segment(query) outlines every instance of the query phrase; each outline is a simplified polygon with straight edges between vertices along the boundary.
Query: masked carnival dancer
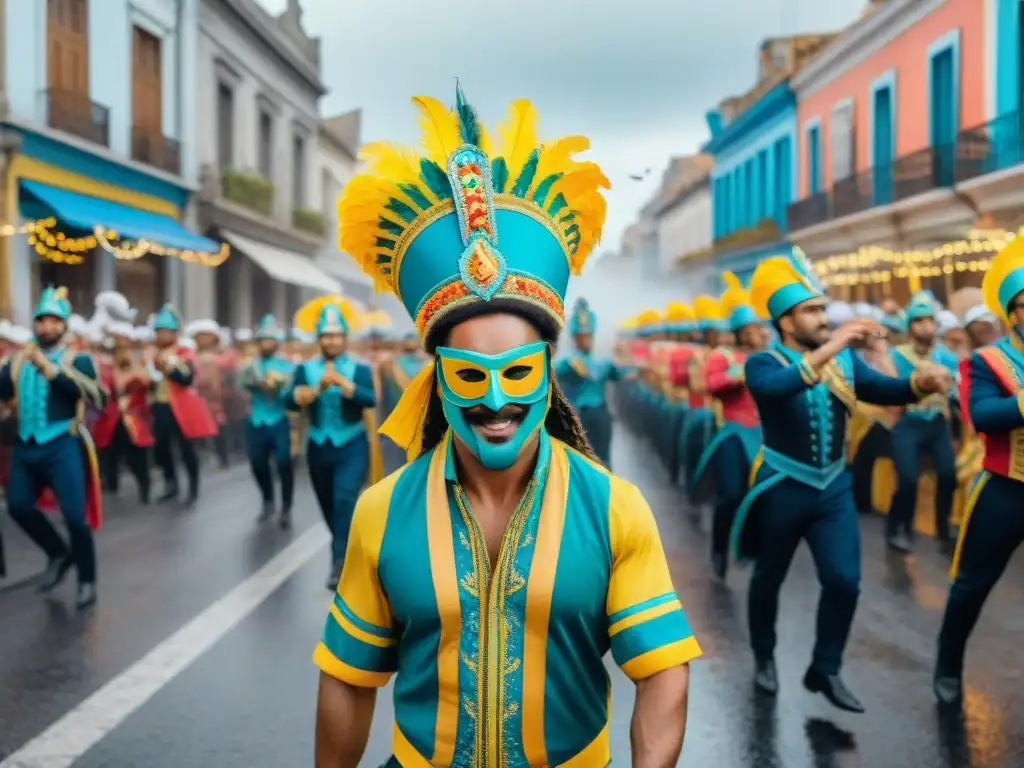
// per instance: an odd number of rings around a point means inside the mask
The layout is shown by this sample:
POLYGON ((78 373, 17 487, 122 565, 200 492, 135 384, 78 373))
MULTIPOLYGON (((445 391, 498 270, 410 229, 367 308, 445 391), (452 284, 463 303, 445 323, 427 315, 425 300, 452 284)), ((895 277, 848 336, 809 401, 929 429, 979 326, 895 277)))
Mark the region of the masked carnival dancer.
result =
POLYGON ((86 406, 102 408, 105 396, 98 382, 96 367, 90 355, 67 349, 62 342, 72 310, 64 288, 45 288, 34 311, 34 342, 10 356, 0 369, 0 399, 16 401, 18 427, 12 454, 7 496, 10 515, 50 560, 39 589, 47 593, 59 585, 73 565, 78 573, 77 607, 81 609, 93 604, 97 598, 95 549, 92 532, 101 525, 101 489, 96 452, 83 421, 86 406), (41 491, 52 491, 66 524, 70 547, 37 507, 41 491))
POLYGON ((486 135, 459 91, 454 112, 430 97, 415 99, 426 117, 423 161, 383 144, 364 149, 370 173, 351 180, 338 205, 343 248, 401 298, 436 362, 416 376, 383 431, 408 448, 413 461, 365 493, 358 505, 342 577, 315 659, 322 671, 318 714, 317 757, 324 764, 356 763, 366 743, 376 689, 396 674, 394 752, 388 766, 603 766, 609 763, 608 675, 602 660, 607 650, 638 685, 632 732, 634 765, 675 765, 684 733, 689 661, 701 653, 674 591, 653 515, 637 488, 610 474, 593 459, 578 421, 552 374, 552 348, 564 320, 563 300, 570 271, 578 271, 597 241, 604 218, 606 178, 595 164, 572 158, 589 145, 581 137, 538 143, 535 108, 524 99, 514 103, 497 153, 488 156, 486 135))
POLYGON ((555 372, 563 391, 576 411, 595 455, 601 463, 610 468, 610 461, 612 430, 612 417, 607 402, 607 387, 610 382, 616 382, 624 377, 624 371, 611 360, 593 354, 594 334, 596 330, 596 316, 586 299, 579 299, 574 306, 569 325, 575 351, 555 363, 555 372))
POLYGON ((965 648, 991 589, 997 584, 1011 558, 1024 539, 1024 347, 1024 241, 1015 240, 994 258, 982 286, 987 309, 1008 324, 1011 332, 991 345, 975 350, 970 359, 970 376, 966 387, 962 381, 962 398, 968 402, 970 421, 985 443, 983 471, 978 475, 970 493, 953 560, 951 586, 939 637, 934 682, 934 691, 941 704, 958 705, 963 697, 963 671, 965 648))
POLYGON ((817 612, 816 639, 812 661, 802 683, 809 691, 822 693, 836 708, 861 713, 864 708, 840 677, 841 662, 858 599, 860 576, 860 532, 844 453, 847 416, 859 399, 883 405, 900 405, 916 401, 923 394, 946 391, 949 376, 924 363, 907 378, 890 378, 873 370, 849 350, 850 343, 884 331, 871 319, 854 319, 833 332, 829 328, 824 290, 798 248, 792 256, 766 258, 755 271, 749 288, 753 305, 759 316, 770 316, 780 337, 768 350, 750 356, 745 363, 746 386, 758 406, 765 443, 755 466, 753 485, 737 512, 732 538, 733 553, 742 558, 755 557, 755 567, 748 594, 749 631, 756 664, 755 688, 773 696, 778 686, 774 656, 779 592, 799 542, 806 540, 815 562, 822 589, 817 612))
POLYGON ((357 361, 347 353, 348 336, 354 316, 350 304, 339 297, 325 297, 318 307, 308 305, 299 314, 315 314, 315 334, 319 341, 320 355, 299 364, 295 370, 288 398, 289 407, 305 410, 307 421, 306 439, 307 443, 306 461, 313 488, 325 522, 332 535, 331 566, 327 586, 334 591, 340 576, 357 499, 368 477, 371 463, 371 447, 363 411, 375 408, 376 400, 372 371, 368 365, 357 361))
POLYGON ((250 394, 251 408, 246 426, 247 450, 251 470, 262 496, 262 508, 258 520, 263 522, 271 518, 275 510, 274 480, 271 459, 275 465, 281 488, 281 502, 279 524, 282 529, 290 529, 294 490, 294 471, 292 462, 288 396, 296 365, 278 352, 286 334, 278 325, 273 315, 267 314, 261 320, 255 332, 258 354, 244 363, 239 373, 239 388, 250 394))
POLYGON ((178 476, 174 456, 175 449, 180 453, 188 478, 188 500, 191 505, 198 500, 200 481, 199 463, 196 446, 197 441, 212 438, 218 433, 218 425, 211 415, 204 400, 195 389, 195 371, 194 352, 178 340, 183 326, 180 315, 171 304, 165 304, 157 314, 154 323, 156 353, 148 367, 152 390, 151 397, 155 439, 155 457, 164 475, 164 490, 158 500, 162 503, 177 500, 179 496, 178 476))
POLYGON ((107 489, 115 494, 119 491, 121 464, 127 465, 137 484, 140 502, 148 505, 150 498, 150 476, 149 453, 155 442, 152 427, 152 415, 148 401, 151 382, 145 366, 133 347, 134 328, 126 320, 107 323, 107 334, 114 344, 112 364, 101 380, 108 396, 104 408, 91 430, 97 447, 101 452, 107 489))
MULTIPOLYGON (((956 462, 951 431, 948 392, 938 392, 913 405, 909 405, 892 430, 892 450, 897 482, 896 489, 886 523, 887 546, 896 551, 906 553, 911 551, 913 530, 923 458, 929 456, 936 476, 935 507, 936 534, 939 544, 951 552, 949 525, 954 496, 957 487, 956 462)), ((952 376, 957 372, 958 360, 948 349, 936 341, 936 305, 929 292, 919 292, 913 296, 905 311, 909 341, 893 348, 892 357, 898 376, 908 377, 923 360, 947 368, 952 376)))
POLYGON ((722 408, 722 424, 705 450, 695 473, 695 482, 699 483, 705 467, 712 461, 715 469, 715 500, 712 522, 712 564, 717 577, 724 579, 727 571, 729 539, 734 516, 746 493, 749 474, 762 441, 762 433, 757 407, 745 384, 744 366, 748 356, 763 350, 767 334, 751 303, 747 292, 733 273, 727 271, 722 275, 727 287, 720 299, 721 311, 737 341, 736 346, 721 346, 710 351, 705 358, 705 381, 707 392, 722 408))

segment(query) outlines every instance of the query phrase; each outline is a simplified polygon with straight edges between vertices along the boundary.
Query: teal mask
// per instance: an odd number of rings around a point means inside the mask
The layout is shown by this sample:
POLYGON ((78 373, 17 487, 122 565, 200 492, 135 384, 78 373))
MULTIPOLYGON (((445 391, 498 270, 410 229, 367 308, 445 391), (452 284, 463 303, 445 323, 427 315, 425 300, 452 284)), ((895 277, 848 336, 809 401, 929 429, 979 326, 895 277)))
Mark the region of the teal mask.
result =
POLYGON ((445 417, 454 432, 486 469, 505 470, 516 461, 524 444, 543 426, 550 404, 549 349, 547 342, 534 342, 492 356, 461 349, 440 347, 436 350, 438 378, 445 417), (480 405, 497 413, 508 404, 523 406, 527 411, 511 438, 503 443, 490 442, 478 435, 466 418, 465 410, 480 405))

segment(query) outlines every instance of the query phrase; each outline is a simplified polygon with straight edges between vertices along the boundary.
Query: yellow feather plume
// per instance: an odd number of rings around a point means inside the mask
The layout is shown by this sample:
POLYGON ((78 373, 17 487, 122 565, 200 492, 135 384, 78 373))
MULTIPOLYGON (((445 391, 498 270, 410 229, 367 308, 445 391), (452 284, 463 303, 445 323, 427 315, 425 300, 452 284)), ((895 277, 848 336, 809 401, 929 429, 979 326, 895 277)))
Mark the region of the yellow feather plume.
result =
POLYGON ((989 269, 984 276, 982 286, 982 291, 986 307, 993 313, 1002 318, 1007 324, 1012 325, 1008 317, 1007 308, 999 299, 999 290, 1003 282, 1010 273, 1019 269, 1024 269, 1024 237, 1014 237, 993 259, 989 269))
POLYGON ((791 262, 786 257, 774 257, 761 261, 751 278, 749 290, 750 302, 756 313, 763 318, 770 315, 768 309, 768 301, 775 292, 788 285, 799 283, 806 284, 806 280, 795 270, 791 262))
POLYGON ((668 303, 665 313, 666 319, 670 322, 685 322, 697 319, 695 313, 691 306, 681 301, 672 301, 668 303))
POLYGON ((572 160, 574 156, 589 149, 590 145, 589 139, 583 136, 567 136, 541 146, 538 161, 537 170, 528 195, 531 196, 542 182, 553 174, 562 173, 567 175, 573 172, 582 164, 572 160))
POLYGON ((412 99, 420 111, 420 124, 422 131, 422 143, 427 156, 442 168, 446 168, 449 156, 463 143, 457 115, 433 97, 417 96, 412 99))
POLYGON ((295 314, 293 320, 293 326, 303 332, 309 334, 314 334, 321 314, 324 308, 329 305, 337 306, 349 327, 350 332, 360 330, 362 326, 362 319, 360 314, 346 298, 340 295, 332 295, 328 294, 312 299, 301 307, 295 314))
POLYGON ((719 303, 716 299, 709 295, 698 295, 693 302, 693 309, 697 318, 701 320, 722 320, 722 315, 719 303))
POLYGON ((433 205, 439 201, 425 185, 421 185, 419 158, 412 148, 387 142, 373 142, 362 146, 358 157, 365 162, 369 171, 375 175, 388 179, 396 186, 402 184, 417 186, 433 205))
POLYGON ((719 298, 719 307, 723 318, 728 318, 734 310, 742 306, 750 306, 750 296, 736 275, 730 271, 724 271, 722 277, 726 285, 726 289, 719 298))
POLYGON ((647 327, 655 325, 663 321, 663 315, 658 309, 648 309, 639 313, 636 317, 636 322, 638 327, 647 327))
POLYGON ((504 158, 508 171, 509 179, 513 180, 518 177, 533 150, 538 147, 538 131, 539 115, 533 104, 528 99, 518 99, 510 105, 507 119, 498 126, 498 132, 501 142, 497 155, 504 158))
POLYGON ((66 301, 68 298, 68 289, 64 286, 60 286, 54 289, 53 298, 58 301, 66 301))

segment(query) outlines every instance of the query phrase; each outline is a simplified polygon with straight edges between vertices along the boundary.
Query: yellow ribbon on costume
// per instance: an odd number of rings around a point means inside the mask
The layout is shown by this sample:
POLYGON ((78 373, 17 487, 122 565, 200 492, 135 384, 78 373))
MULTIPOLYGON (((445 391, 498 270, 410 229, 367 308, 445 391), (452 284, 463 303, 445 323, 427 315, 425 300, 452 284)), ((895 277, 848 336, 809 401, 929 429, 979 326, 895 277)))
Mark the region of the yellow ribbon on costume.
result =
POLYGON ((402 396, 391 413, 380 427, 378 433, 387 437, 400 447, 406 451, 407 460, 412 461, 420 454, 424 427, 433 387, 435 366, 433 360, 421 369, 404 390, 402 396))

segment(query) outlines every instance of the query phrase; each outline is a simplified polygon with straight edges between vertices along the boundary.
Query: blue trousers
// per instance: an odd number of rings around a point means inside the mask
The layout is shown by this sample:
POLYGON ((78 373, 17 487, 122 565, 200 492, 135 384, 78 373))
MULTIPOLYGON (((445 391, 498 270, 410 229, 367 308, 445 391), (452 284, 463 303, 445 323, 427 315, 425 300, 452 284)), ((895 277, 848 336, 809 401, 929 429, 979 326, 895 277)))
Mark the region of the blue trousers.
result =
POLYGON ((728 553, 730 534, 736 512, 743 500, 748 489, 750 462, 740 437, 734 434, 724 439, 715 451, 712 460, 715 472, 715 500, 712 527, 711 545, 713 555, 724 555, 728 553))
POLYGON ((94 583, 96 579, 96 563, 93 536, 85 520, 86 498, 86 479, 81 443, 76 435, 66 434, 46 443, 17 440, 13 448, 9 485, 7 491, 9 512, 14 520, 51 560, 68 557, 68 547, 44 513, 37 509, 37 494, 46 487, 52 490, 67 526, 70 543, 70 555, 77 569, 80 583, 94 583))
POLYGON ((887 519, 887 528, 890 535, 902 530, 911 533, 916 509, 918 483, 922 470, 922 457, 929 455, 936 475, 936 491, 935 508, 937 537, 942 540, 949 538, 949 522, 953 499, 957 486, 955 458, 949 424, 946 419, 940 416, 929 419, 909 415, 902 417, 892 430, 892 452, 897 481, 897 487, 887 519))
POLYGON ((606 404, 598 406, 580 408, 578 412, 580 420, 592 448, 599 461, 606 467, 610 469, 610 457, 612 430, 612 419, 611 414, 606 404))
POLYGON ((985 484, 981 489, 963 535, 958 573, 950 589, 938 641, 938 670, 941 675, 959 677, 962 673, 966 644, 991 590, 999 580, 1012 556, 1024 540, 1024 483, 997 475, 983 475, 985 484))
MULTIPOLYGON (((816 635, 812 665, 827 675, 838 674, 858 600, 861 573, 859 521, 853 501, 850 473, 846 471, 822 491, 788 478, 764 492, 755 503, 754 517, 747 523, 756 525, 760 547, 748 595, 748 615, 752 647, 756 658, 763 660, 772 659, 775 650, 779 592, 799 543, 806 539, 815 563, 821 588, 817 612, 816 635)), ((764 468, 759 473, 759 481, 774 469, 764 468)))
POLYGON ((247 450, 251 471, 261 492, 264 504, 272 504, 274 500, 274 481, 271 466, 272 456, 276 466, 281 485, 282 505, 284 509, 291 510, 294 493, 294 477, 293 464, 290 449, 290 421, 285 417, 273 424, 256 426, 248 420, 245 425, 247 450))
POLYGON ((321 445, 311 442, 307 446, 307 464, 314 491, 324 519, 332 535, 332 555, 334 564, 341 564, 345 555, 355 504, 366 480, 369 468, 369 445, 366 435, 362 434, 339 447, 328 443, 321 445))

